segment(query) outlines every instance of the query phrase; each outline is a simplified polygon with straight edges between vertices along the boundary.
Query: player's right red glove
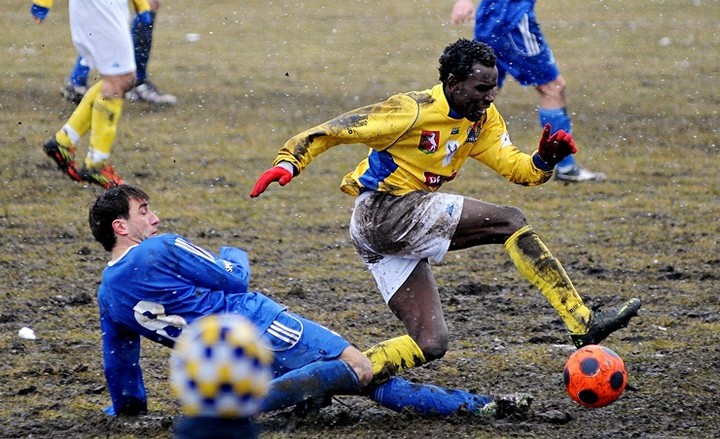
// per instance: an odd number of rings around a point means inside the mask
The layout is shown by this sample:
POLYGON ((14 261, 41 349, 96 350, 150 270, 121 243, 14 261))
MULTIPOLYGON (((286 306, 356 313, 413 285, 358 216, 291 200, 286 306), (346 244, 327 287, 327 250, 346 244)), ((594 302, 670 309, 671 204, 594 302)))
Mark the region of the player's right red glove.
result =
POLYGON ((293 177, 293 174, 285 168, 278 165, 265 171, 258 179, 250 195, 251 199, 257 197, 266 190, 270 183, 277 181, 282 186, 283 186, 290 182, 293 177))
POLYGON ((538 147, 538 154, 543 161, 550 166, 553 167, 563 159, 569 155, 577 152, 572 135, 564 130, 560 130, 550 136, 551 124, 546 124, 543 131, 538 147))

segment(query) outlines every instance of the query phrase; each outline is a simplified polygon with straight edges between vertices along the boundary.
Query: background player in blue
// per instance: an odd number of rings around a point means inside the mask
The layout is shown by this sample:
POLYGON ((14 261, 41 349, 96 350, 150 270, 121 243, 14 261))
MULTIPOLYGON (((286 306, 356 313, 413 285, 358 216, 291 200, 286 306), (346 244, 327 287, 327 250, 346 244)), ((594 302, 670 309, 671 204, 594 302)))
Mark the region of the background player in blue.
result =
MULTIPOLYGON (((157 14, 160 6, 160 0, 133 0, 133 4, 136 14, 132 21, 131 28, 136 66, 136 78, 135 85, 126 94, 126 98, 130 101, 141 101, 156 105, 174 105, 178 101, 174 95, 160 92, 157 88, 147 77, 147 69, 150 57, 157 14)), ((78 56, 66 83, 60 91, 65 99, 78 105, 88 88, 88 77, 91 70, 82 56, 78 56)))
POLYGON ((89 208, 89 222, 93 235, 112 256, 104 271, 98 293, 105 376, 112 401, 108 414, 136 415, 147 411, 147 397, 140 365, 140 336, 172 348, 185 328, 195 320, 211 314, 236 313, 250 320, 258 329, 263 345, 274 353, 272 368, 274 379, 262 410, 266 412, 314 400, 321 401, 334 394, 363 394, 393 410, 411 409, 421 414, 447 415, 461 412, 505 416, 519 409, 526 409, 531 399, 527 394, 513 394, 495 398, 489 396, 413 383, 395 376, 380 384, 368 385, 373 377, 373 367, 370 360, 341 336, 318 324, 286 311, 284 307, 259 292, 249 291, 250 269, 247 254, 237 247, 221 247, 219 255, 200 248, 178 234, 157 234, 158 218, 150 209, 146 192, 130 185, 119 185, 101 194, 89 208))
MULTIPOLYGON (((536 18, 534 10, 535 0, 481 0, 476 11, 473 0, 457 0, 451 12, 451 24, 459 24, 471 19, 475 13, 474 38, 491 46, 497 56, 498 80, 498 87, 502 87, 506 74, 509 73, 523 86, 533 85, 539 94, 538 116, 541 128, 548 124, 552 125, 552 133, 561 130, 572 133, 572 122, 567 112, 566 83, 557 66, 550 47, 546 41, 536 18)), ((556 165, 555 179, 572 182, 601 181, 606 179, 606 175, 599 172, 593 172, 577 164, 573 155, 569 155, 556 165)))

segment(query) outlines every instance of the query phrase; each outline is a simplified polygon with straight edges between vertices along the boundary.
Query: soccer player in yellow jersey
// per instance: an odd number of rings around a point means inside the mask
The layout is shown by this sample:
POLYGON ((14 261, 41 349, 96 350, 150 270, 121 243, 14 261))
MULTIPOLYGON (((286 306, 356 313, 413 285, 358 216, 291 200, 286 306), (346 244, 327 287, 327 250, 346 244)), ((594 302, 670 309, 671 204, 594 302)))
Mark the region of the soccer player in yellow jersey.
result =
POLYGON ((394 95, 385 101, 348 112, 292 137, 279 152, 272 167, 260 176, 249 196, 258 197, 274 180, 285 186, 325 150, 340 144, 365 144, 370 148, 368 156, 341 182, 341 191, 356 197, 349 233, 358 252, 365 262, 390 309, 404 324, 409 334, 378 344, 365 353, 372 359, 375 380, 385 379, 387 374, 443 357, 448 347, 448 332, 437 287, 430 268, 430 261, 440 262, 446 252, 489 244, 503 244, 512 261, 523 275, 542 292, 566 325, 576 347, 599 343, 611 333, 627 325, 640 308, 640 299, 632 298, 612 311, 593 311, 586 307, 560 263, 549 251, 518 208, 491 204, 477 199, 437 192, 444 183, 453 179, 469 157, 481 162, 513 183, 530 186, 544 183, 550 179, 555 165, 576 150, 572 136, 563 129, 550 136, 551 126, 545 126, 536 152, 526 155, 511 142, 503 119, 493 103, 497 92, 498 74, 494 52, 484 43, 462 39, 446 47, 439 61, 440 83, 427 90, 394 95))
MULTIPOLYGON (((112 147, 123 106, 124 95, 134 83, 136 66, 131 35, 128 27, 129 15, 128 0, 119 0, 114 2, 69 0, 70 27, 73 44, 91 68, 97 69, 102 79, 89 89, 65 125, 43 144, 44 150, 70 178, 76 181, 87 181, 107 188, 123 183, 122 179, 109 163, 112 147), (87 156, 79 169, 75 163, 75 147, 87 131, 91 133, 87 156)), ((53 0, 35 0, 30 10, 36 22, 42 23, 53 4, 53 0)))
MULTIPOLYGON (((132 0, 133 6, 136 13, 131 24, 131 33, 133 41, 136 66, 136 78, 134 86, 126 93, 125 98, 129 101, 140 101, 159 106, 170 106, 177 103, 177 98, 172 94, 160 92, 158 88, 148 79, 148 67, 153 41, 153 34, 156 27, 157 14, 160 6, 160 0, 132 0)), ((88 80, 90 69, 83 57, 79 55, 66 82, 60 90, 65 99, 77 105, 88 90, 88 80)))

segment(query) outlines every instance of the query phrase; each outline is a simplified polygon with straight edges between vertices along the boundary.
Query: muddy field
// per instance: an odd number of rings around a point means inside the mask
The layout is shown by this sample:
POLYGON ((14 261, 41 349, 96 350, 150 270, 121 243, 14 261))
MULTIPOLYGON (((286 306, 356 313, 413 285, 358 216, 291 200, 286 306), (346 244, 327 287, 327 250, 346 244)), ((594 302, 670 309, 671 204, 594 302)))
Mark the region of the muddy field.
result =
MULTIPOLYGON (((263 438, 453 438, 458 437, 711 438, 720 436, 720 228, 719 137, 720 10, 716 1, 572 1, 539 2, 537 12, 569 86, 580 163, 609 175, 608 182, 568 186, 554 181, 537 188, 514 187, 478 164, 469 164, 445 190, 522 208, 591 306, 610 306, 635 295, 643 299, 643 309, 631 325, 605 342, 626 360, 630 386, 617 402, 603 409, 583 409, 568 399, 562 384, 562 365, 573 350, 564 328, 542 296, 519 275, 500 245, 452 253, 434 268, 451 333, 451 347, 445 358, 404 374, 415 380, 486 393, 529 392, 536 398, 527 418, 497 420, 466 417, 431 419, 391 412, 359 397, 338 397, 319 413, 303 416, 287 411, 260 417, 263 438)), ((289 136, 351 108, 381 100, 393 92, 426 88, 437 81, 437 59, 444 46, 461 36, 472 37, 471 26, 449 26, 450 2, 436 1, 232 2, 210 0, 202 3, 166 2, 160 12, 150 72, 157 85, 181 99, 175 108, 155 109, 142 104, 126 104, 115 143, 113 165, 128 181, 147 189, 164 231, 181 233, 208 249, 230 244, 248 249, 254 266, 253 287, 341 333, 362 348, 403 333, 352 248, 346 229, 354 200, 338 191, 340 179, 367 153, 362 146, 347 146, 329 151, 285 188, 274 186, 258 200, 247 197, 254 182, 289 136)), ((167 349, 144 343, 143 364, 151 412, 139 418, 108 418, 101 410, 110 403, 104 384, 95 293, 107 256, 87 230, 86 209, 100 189, 70 182, 56 170, 39 145, 62 124, 74 108, 58 95, 74 57, 69 35, 65 1, 58 4, 42 27, 30 26, 29 1, 3 1, 1 17, 3 63, 0 74, 0 353, 0 438, 170 438, 179 407, 169 392, 167 349), (33 328, 37 340, 17 336, 21 327, 33 328)), ((497 100, 514 142, 530 153, 538 139, 535 92, 510 81, 497 100)))

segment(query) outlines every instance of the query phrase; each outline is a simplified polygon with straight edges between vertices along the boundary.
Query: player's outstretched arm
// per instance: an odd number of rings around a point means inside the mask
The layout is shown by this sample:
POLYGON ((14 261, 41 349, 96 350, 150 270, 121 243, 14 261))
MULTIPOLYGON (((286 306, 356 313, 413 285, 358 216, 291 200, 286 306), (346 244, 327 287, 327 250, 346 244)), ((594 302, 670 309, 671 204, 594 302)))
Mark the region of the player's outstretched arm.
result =
POLYGON ((101 317, 100 321, 102 333, 104 371, 108 390, 112 400, 112 407, 105 410, 108 415, 128 415, 133 416, 147 412, 147 405, 146 392, 140 366, 140 338, 138 334, 123 330, 111 322, 107 317, 103 316, 101 310, 101 317))
POLYGON ((289 183, 293 177, 293 166, 288 162, 280 162, 279 164, 263 172, 256 182, 250 194, 251 199, 257 197, 265 191, 271 183, 277 181, 282 186, 283 186, 289 183))
POLYGON ((203 288, 212 291, 221 291, 237 293, 246 293, 249 286, 250 274, 249 261, 245 252, 239 248, 222 247, 220 257, 194 244, 185 238, 176 235, 172 241, 172 245, 167 246, 169 253, 157 264, 172 264, 168 267, 197 288, 203 288))

